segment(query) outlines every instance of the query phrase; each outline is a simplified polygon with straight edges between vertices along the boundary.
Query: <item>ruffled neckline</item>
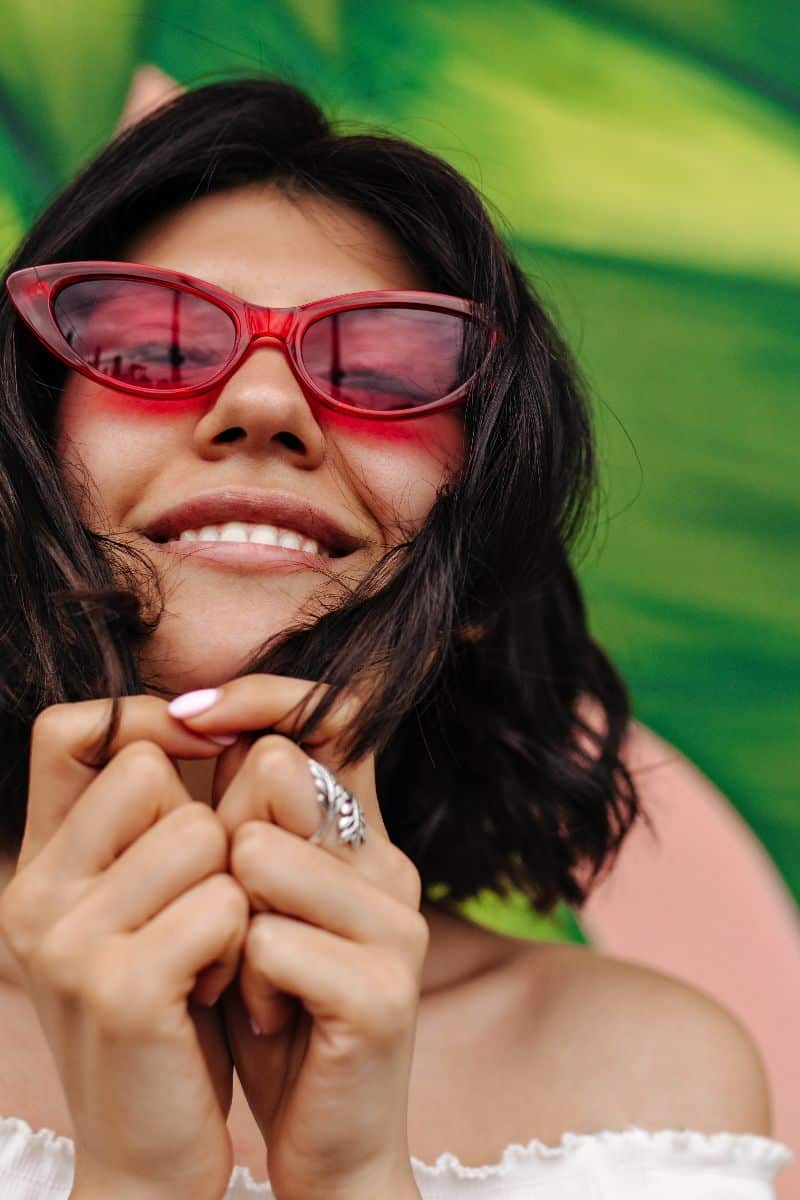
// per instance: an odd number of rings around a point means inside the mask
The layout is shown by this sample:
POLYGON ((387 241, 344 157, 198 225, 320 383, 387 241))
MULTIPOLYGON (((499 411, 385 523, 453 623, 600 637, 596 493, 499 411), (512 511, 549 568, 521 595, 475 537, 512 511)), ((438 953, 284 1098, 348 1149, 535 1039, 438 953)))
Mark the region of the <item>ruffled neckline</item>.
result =
MULTIPOLYGON (((464 1165, 456 1155, 448 1151, 441 1153, 432 1165, 411 1155, 412 1170, 421 1177, 438 1178, 449 1176, 459 1179, 485 1179, 506 1176, 517 1166, 539 1161, 563 1159, 600 1145, 612 1152, 624 1151, 627 1155, 652 1161, 653 1155, 673 1166, 677 1158, 688 1164, 736 1164, 770 1176, 795 1160, 794 1152, 784 1143, 764 1135, 722 1132, 708 1134, 688 1129, 651 1131, 631 1124, 622 1130, 609 1130, 580 1134, 565 1131, 557 1145, 549 1145, 534 1137, 527 1144, 509 1143, 497 1162, 477 1167, 464 1165)), ((70 1168, 74 1157, 73 1140, 46 1127, 35 1130, 22 1117, 0 1117, 0 1129, 16 1129, 68 1160, 70 1168)), ((270 1196, 269 1182, 257 1181, 247 1166, 235 1164, 229 1184, 249 1193, 270 1196)))
POLYGON ((424 1176, 437 1177, 450 1173, 461 1179, 486 1179, 508 1175, 516 1165, 533 1161, 550 1161, 578 1153, 588 1147, 604 1146, 613 1152, 622 1150, 661 1156, 674 1160, 677 1155, 692 1162, 719 1163, 734 1162, 752 1167, 776 1171, 794 1160, 794 1154, 785 1143, 762 1135, 722 1132, 708 1134, 692 1130, 665 1130, 651 1131, 631 1124, 623 1130, 606 1130, 583 1134, 565 1132, 556 1146, 549 1145, 534 1137, 527 1144, 511 1143, 504 1150, 499 1161, 490 1165, 471 1167, 462 1163, 458 1157, 450 1152, 441 1153, 434 1164, 428 1164, 411 1155, 411 1162, 424 1176))

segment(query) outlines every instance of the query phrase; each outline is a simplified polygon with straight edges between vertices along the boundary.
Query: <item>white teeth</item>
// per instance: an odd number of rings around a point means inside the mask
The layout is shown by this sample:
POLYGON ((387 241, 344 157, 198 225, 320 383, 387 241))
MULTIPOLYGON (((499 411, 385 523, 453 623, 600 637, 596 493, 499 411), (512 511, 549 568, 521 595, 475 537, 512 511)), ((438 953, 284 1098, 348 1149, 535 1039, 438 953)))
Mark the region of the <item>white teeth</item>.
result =
POLYGON ((267 525, 250 526, 249 536, 249 540, 260 544, 273 545, 278 545, 278 531, 275 527, 267 525))
POLYGON ((187 529, 181 532, 177 540, 185 542, 208 542, 219 541, 239 543, 252 542, 259 544, 279 546, 309 553, 327 555, 326 551, 313 539, 303 537, 294 531, 281 529, 267 524, 250 524, 236 521, 232 521, 221 525, 208 525, 196 530, 187 529))
POLYGON ((229 522, 222 527, 218 536, 220 541, 229 542, 243 542, 249 540, 248 531, 243 523, 229 522))

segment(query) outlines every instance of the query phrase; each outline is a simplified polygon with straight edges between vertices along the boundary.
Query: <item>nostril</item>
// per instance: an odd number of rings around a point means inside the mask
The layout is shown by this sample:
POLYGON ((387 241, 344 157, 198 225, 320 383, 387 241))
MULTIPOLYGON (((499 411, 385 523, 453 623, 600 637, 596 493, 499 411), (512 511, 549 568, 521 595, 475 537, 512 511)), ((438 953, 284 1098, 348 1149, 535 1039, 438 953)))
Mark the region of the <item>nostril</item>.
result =
POLYGON ((219 443, 226 443, 237 439, 244 435, 244 430, 239 427, 232 427, 225 430, 217 436, 214 440, 219 443))
POLYGON ((304 449, 303 441, 294 434, 284 431, 276 436, 290 449, 294 451, 302 452, 304 449))

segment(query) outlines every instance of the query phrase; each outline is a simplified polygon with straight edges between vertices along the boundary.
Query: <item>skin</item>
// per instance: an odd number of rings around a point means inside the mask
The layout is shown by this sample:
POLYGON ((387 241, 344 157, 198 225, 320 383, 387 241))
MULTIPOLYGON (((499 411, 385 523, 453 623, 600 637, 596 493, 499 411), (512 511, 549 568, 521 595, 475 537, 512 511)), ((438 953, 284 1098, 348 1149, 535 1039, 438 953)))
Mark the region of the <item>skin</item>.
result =
MULTIPOLYGON (((92 528, 114 532, 152 557, 154 548, 139 530, 180 498, 231 483, 291 490, 331 513, 365 543, 337 568, 351 581, 362 576, 383 551, 423 525, 439 487, 461 463, 464 445, 460 408, 404 422, 359 421, 333 412, 304 395, 279 347, 263 343, 255 348, 223 387, 168 411, 150 410, 73 372, 69 374, 58 411, 58 446, 65 480, 81 517, 92 528)), ((275 188, 259 183, 200 198, 155 222, 126 248, 124 259, 192 274, 256 303, 287 307, 342 293, 378 289, 424 289, 429 285, 394 237, 378 223, 341 204, 314 197, 290 198, 275 188)), ((330 597, 335 588, 311 570, 254 573, 210 567, 194 560, 166 564, 164 552, 154 551, 167 583, 167 608, 140 661, 147 679, 170 695, 228 682, 259 643, 287 626, 319 596, 330 597)), ((450 987, 514 956, 522 946, 423 904, 431 935, 420 995, 450 987)), ((214 762, 185 760, 178 767, 194 799, 210 804, 214 762)))

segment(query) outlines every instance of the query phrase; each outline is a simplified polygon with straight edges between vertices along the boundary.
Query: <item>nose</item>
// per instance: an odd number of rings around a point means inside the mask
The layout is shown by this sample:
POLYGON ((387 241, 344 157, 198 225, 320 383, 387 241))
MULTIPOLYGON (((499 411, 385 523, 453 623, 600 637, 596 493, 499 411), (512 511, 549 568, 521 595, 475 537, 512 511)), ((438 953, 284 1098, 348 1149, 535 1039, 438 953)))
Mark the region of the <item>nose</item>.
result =
POLYGON ((233 444, 259 456, 278 453, 289 457, 296 466, 312 469, 323 461, 325 445, 324 435, 310 402, 291 368, 282 334, 277 329, 262 328, 254 337, 245 355, 217 395, 213 404, 196 427, 195 435, 212 455, 233 444))

